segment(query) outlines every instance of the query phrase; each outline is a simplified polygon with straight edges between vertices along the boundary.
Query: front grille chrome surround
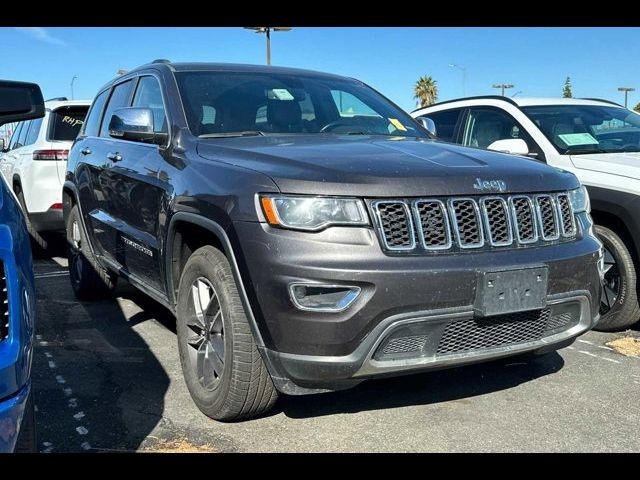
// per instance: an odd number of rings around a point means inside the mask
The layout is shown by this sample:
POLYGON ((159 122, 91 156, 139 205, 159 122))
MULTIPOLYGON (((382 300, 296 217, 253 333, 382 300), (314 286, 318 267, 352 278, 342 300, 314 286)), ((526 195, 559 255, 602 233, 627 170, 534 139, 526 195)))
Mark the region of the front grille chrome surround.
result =
POLYGON ((507 202, 502 197, 484 197, 480 202, 488 238, 489 242, 492 246, 507 246, 513 244, 513 234, 507 202))
POLYGON ((416 247, 414 227, 411 213, 407 203, 401 200, 383 200, 374 202, 372 205, 375 214, 374 216, 382 233, 382 238, 386 249, 393 251, 407 251, 412 250, 416 247))
POLYGON ((427 198, 409 199, 405 198, 376 200, 370 203, 375 224, 383 249, 393 252, 406 253, 464 251, 486 247, 499 249, 541 245, 547 242, 568 241, 576 237, 580 229, 567 192, 559 193, 501 194, 473 197, 427 198))
POLYGON ((435 251, 451 249, 452 245, 451 227, 449 222, 445 204, 439 200, 417 200, 413 202, 413 209, 416 222, 418 226, 417 230, 422 246, 427 250, 435 251))
POLYGON ((551 241, 559 239, 560 235, 558 212, 555 200, 551 195, 536 195, 534 203, 535 203, 537 218, 539 223, 541 237, 546 241, 551 241))
POLYGON ((451 219, 452 226, 458 246, 463 249, 480 248, 484 246, 484 232, 479 207, 473 198, 461 198, 449 199, 448 203, 451 219))

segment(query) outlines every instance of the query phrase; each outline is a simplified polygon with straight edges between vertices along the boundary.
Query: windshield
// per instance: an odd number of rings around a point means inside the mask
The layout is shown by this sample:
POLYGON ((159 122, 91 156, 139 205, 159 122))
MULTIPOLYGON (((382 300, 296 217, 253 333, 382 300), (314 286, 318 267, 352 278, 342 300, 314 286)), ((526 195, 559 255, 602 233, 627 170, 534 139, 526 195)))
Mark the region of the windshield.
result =
POLYGON ((547 105, 522 107, 523 112, 535 123, 561 154, 615 153, 620 152, 640 152, 640 115, 621 107, 607 106, 577 105, 547 105))
POLYGON ((276 73, 252 73, 213 71, 190 71, 175 73, 190 130, 193 134, 200 137, 227 137, 237 135, 292 134, 330 134, 379 135, 427 138, 427 134, 417 127, 411 117, 364 84, 355 80, 309 75, 292 75, 276 73))

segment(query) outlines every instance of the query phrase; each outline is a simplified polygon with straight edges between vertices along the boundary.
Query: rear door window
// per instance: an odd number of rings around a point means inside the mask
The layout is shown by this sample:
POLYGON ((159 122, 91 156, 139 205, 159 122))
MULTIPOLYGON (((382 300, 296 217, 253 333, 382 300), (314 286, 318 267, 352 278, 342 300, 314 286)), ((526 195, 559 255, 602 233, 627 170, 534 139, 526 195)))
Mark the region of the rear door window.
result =
POLYGON ((51 112, 50 119, 49 140, 56 141, 73 141, 78 135, 84 123, 89 106, 74 106, 72 107, 63 107, 51 112))
POLYGON ((37 141, 42 123, 42 118, 32 120, 26 139, 25 145, 32 145, 37 141))
POLYGON ((84 136, 98 136, 102 111, 104 107, 107 97, 108 91, 107 89, 95 98, 85 122, 84 127, 84 136))

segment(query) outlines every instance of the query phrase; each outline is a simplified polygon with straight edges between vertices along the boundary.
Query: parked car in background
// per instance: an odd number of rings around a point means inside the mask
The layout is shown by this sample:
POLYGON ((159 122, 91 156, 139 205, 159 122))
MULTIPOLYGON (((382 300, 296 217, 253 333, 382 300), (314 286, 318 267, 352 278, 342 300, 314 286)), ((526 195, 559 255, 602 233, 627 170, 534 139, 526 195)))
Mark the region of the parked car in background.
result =
POLYGON ((45 101, 45 114, 44 118, 20 122, 15 129, 10 141, 3 151, 4 155, 0 159, 0 171, 15 195, 25 215, 29 232, 37 245, 42 248, 47 248, 47 243, 40 233, 45 231, 64 230, 62 207, 62 185, 64 181, 68 151, 81 128, 90 105, 90 101, 70 101, 64 98, 45 101))
MULTIPOLYGON (((601 298, 601 319, 596 328, 605 331, 612 331, 628 328, 640 320, 640 305, 638 295, 638 276, 640 261, 640 115, 612 102, 594 99, 554 98, 510 98, 499 96, 465 98, 440 103, 413 111, 411 116, 428 118, 435 126, 437 136, 442 141, 531 157, 551 165, 574 173, 587 188, 591 201, 591 214, 596 224, 595 230, 605 246, 605 274, 601 298)), ((515 157, 510 161, 519 162, 515 157)))
MULTIPOLYGON (((0 178, 0 452, 25 451, 34 451, 36 447, 34 410, 30 378, 33 349, 35 305, 35 292, 30 242, 23 215, 5 180, 0 178)), ((28 83, 0 81, 0 124, 42 118, 45 112, 41 91, 37 85, 28 83)))
POLYGON ((438 143, 406 113, 359 80, 311 71, 263 66, 212 64, 175 64, 159 61, 133 70, 102 87, 70 152, 63 198, 69 248, 70 282, 78 299, 107 297, 121 276, 176 314, 179 353, 186 384, 197 406, 207 415, 225 421, 267 412, 280 393, 303 394, 348 388, 366 379, 466 364, 525 353, 545 353, 567 345, 598 322, 602 245, 593 234, 588 199, 576 176, 533 161, 513 162, 511 156, 438 143))

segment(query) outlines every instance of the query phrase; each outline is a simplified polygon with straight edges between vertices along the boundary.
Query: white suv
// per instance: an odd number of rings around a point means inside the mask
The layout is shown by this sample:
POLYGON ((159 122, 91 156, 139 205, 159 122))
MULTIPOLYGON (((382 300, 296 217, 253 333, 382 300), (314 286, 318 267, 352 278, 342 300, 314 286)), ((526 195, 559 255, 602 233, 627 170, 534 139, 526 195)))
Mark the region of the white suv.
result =
POLYGON ((640 115, 612 102, 594 99, 550 98, 510 98, 498 96, 466 98, 444 102, 414 111, 412 116, 417 118, 442 141, 526 156, 575 173, 587 189, 591 198, 592 215, 597 225, 596 229, 605 247, 604 281, 601 308, 602 317, 596 328, 602 330, 616 330, 629 327, 640 319, 640 306, 638 300, 637 270, 640 257, 640 115))
POLYGON ((47 245, 39 232, 64 229, 62 202, 62 192, 68 152, 82 126, 91 101, 69 101, 65 99, 56 99, 45 102, 45 116, 39 119, 22 122, 17 125, 9 143, 2 146, 2 154, 0 154, 0 170, 6 181, 12 188, 25 214, 29 232, 37 244, 44 249, 47 245))

